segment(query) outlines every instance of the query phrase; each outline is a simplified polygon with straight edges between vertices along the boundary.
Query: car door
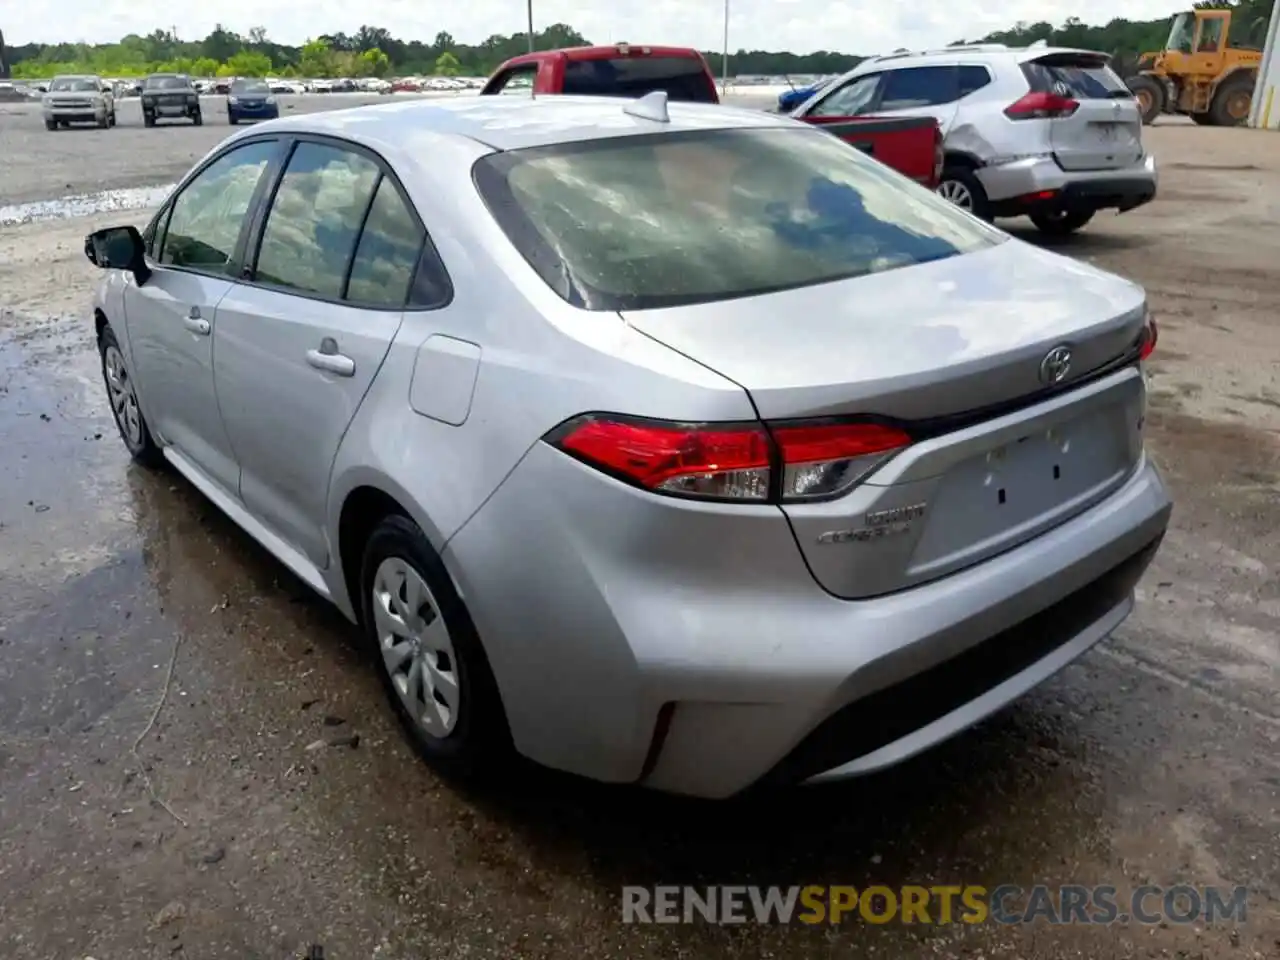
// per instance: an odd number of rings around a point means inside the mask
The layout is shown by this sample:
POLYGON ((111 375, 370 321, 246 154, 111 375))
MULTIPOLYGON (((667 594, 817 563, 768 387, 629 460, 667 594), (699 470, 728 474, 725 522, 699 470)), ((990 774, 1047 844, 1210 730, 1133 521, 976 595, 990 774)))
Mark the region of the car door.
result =
POLYGON ((133 372, 149 423, 157 436, 230 494, 238 490, 239 472, 220 414, 213 373, 213 333, 217 320, 217 306, 231 287, 252 212, 269 167, 281 147, 279 141, 269 138, 233 147, 210 162, 174 194, 148 232, 150 277, 141 285, 129 274, 124 298, 133 372))
POLYGON ((322 569, 328 563, 328 545, 324 530, 330 471, 342 438, 383 361, 398 330, 425 235, 400 188, 378 158, 351 145, 331 141, 303 139, 297 142, 255 232, 257 249, 245 279, 222 300, 216 337, 216 381, 227 429, 241 467, 240 494, 246 506, 270 528, 322 569))

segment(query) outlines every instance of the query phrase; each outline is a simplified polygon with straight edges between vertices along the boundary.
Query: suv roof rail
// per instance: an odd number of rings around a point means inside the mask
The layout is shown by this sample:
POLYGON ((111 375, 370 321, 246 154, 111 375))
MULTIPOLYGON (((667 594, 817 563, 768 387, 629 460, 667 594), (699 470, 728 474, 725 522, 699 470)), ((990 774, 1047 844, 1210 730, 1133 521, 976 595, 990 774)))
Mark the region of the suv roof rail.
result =
POLYGON ((870 61, 880 62, 888 60, 915 57, 939 56, 961 52, 1000 52, 1009 50, 1008 45, 999 43, 977 43, 973 44, 957 44, 942 48, 910 51, 906 50, 900 50, 887 54, 869 58, 870 61))

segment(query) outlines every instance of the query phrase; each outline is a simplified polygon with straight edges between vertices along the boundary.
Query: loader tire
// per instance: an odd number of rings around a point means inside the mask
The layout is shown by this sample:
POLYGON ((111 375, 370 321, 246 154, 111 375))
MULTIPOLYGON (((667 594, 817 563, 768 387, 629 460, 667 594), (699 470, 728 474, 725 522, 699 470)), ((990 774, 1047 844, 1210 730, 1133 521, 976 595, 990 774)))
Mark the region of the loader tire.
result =
POLYGON ((1255 79, 1246 74, 1236 74, 1221 83, 1214 95, 1209 113, 1215 126, 1238 126, 1247 122, 1251 108, 1255 79))
POLYGON ((1144 126, 1152 124, 1165 110, 1167 98, 1164 86, 1155 78, 1140 74, 1128 78, 1125 83, 1137 99, 1144 126))

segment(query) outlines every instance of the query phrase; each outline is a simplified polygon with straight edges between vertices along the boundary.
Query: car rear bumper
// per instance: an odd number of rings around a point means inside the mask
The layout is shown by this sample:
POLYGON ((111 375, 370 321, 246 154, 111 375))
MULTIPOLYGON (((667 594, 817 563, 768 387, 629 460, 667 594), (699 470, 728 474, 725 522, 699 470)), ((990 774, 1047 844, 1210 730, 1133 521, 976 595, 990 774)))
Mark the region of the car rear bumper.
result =
POLYGON ((450 543, 444 555, 481 634, 503 697, 517 749, 538 762, 591 777, 710 798, 727 797, 758 783, 792 783, 857 775, 901 761, 960 731, 1002 707, 1104 638, 1130 613, 1133 587, 1167 527, 1171 507, 1162 480, 1145 458, 1121 488, 1086 512, 1021 546, 953 575, 903 592, 860 601, 839 600, 822 590, 804 565, 786 520, 765 509, 711 504, 690 509, 610 480, 538 443, 498 491, 450 543))
POLYGON ((1158 186, 1158 173, 1155 158, 1148 154, 1142 162, 1127 168, 1087 171, 1064 171, 1052 157, 1033 157, 981 168, 976 172, 998 216, 1018 216, 1044 209, 1100 210, 1104 209, 1131 210, 1154 199, 1158 186))

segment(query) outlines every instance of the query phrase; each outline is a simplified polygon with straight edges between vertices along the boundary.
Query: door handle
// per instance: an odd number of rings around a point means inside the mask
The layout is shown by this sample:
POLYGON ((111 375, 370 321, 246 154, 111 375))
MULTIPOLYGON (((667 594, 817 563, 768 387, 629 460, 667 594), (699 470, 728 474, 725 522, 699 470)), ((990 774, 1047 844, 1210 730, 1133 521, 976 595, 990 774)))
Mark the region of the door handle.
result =
POLYGON ((355 372, 355 360, 339 353, 336 341, 332 338, 327 337, 322 340, 320 349, 311 349, 306 352, 306 357, 308 364, 317 369, 344 377, 352 377, 355 372))
POLYGON ((211 326, 208 320, 203 319, 199 307, 193 305, 189 311, 187 316, 183 321, 185 327, 192 332, 201 335, 208 335, 211 330, 211 326))

